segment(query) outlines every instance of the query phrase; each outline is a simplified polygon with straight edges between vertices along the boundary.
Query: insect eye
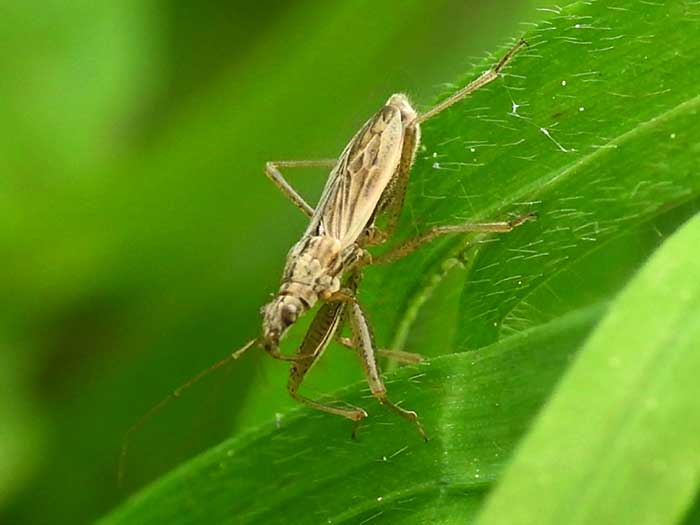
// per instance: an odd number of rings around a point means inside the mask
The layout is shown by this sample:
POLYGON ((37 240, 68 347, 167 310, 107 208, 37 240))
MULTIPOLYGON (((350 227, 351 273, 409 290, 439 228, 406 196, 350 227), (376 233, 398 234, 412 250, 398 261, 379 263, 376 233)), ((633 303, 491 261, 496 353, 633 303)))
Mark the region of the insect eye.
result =
POLYGON ((291 304, 287 304, 281 307, 281 316, 282 320, 286 325, 290 325, 296 321, 298 314, 296 306, 291 304))

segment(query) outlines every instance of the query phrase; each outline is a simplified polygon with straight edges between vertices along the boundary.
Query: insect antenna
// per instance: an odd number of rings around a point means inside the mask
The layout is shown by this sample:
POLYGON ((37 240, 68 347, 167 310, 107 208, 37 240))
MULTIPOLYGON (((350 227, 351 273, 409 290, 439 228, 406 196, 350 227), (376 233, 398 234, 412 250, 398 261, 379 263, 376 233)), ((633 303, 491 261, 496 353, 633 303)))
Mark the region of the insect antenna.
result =
POLYGON ((125 477, 128 449, 131 436, 143 426, 148 421, 172 401, 180 397, 184 392, 204 378, 225 365, 240 358, 243 354, 257 343, 259 339, 253 339, 239 349, 213 364, 209 367, 201 371, 179 386, 140 417, 138 421, 127 430, 122 440, 117 477, 118 487, 122 488, 125 477))

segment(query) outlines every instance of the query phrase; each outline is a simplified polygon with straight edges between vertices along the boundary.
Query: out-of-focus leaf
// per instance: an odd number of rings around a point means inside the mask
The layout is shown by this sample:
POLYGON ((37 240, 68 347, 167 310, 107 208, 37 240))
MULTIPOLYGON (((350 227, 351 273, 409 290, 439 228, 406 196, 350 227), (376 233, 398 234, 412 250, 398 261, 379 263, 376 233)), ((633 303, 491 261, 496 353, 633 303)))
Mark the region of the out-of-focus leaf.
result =
POLYGON ((89 173, 106 160, 124 151, 130 116, 138 102, 148 99, 159 78, 154 62, 157 52, 152 2, 128 0, 95 2, 76 0, 67 3, 60 0, 27 0, 20 2, 3 2, 0 29, 0 74, 2 78, 0 104, 0 151, 5 183, 10 182, 15 197, 23 196, 27 205, 32 203, 30 190, 45 191, 54 185, 59 188, 73 177, 89 173))
POLYGON ((25 361, 2 348, 0 352, 0 420, 2 424, 0 428, 0 509, 4 508, 15 494, 23 488, 35 472, 43 454, 41 425, 36 408, 28 400, 29 396, 26 377, 25 361))

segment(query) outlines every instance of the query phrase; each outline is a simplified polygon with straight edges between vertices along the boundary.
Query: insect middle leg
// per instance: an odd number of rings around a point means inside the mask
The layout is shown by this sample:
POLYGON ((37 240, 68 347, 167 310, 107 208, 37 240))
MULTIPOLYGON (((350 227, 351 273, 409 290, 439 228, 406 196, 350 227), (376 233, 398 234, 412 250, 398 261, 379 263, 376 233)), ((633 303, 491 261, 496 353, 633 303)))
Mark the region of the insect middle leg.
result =
POLYGON ((297 352, 298 357, 303 357, 291 364, 288 382, 288 392, 292 398, 314 409, 343 417, 358 422, 367 417, 367 413, 359 407, 341 408, 318 402, 310 399, 299 394, 298 391, 306 375, 323 353, 342 323, 343 311, 346 303, 340 302, 325 303, 319 310, 313 320, 302 343, 297 352))
POLYGON ((373 396, 381 403, 405 419, 414 423, 424 440, 429 441, 416 412, 402 408, 388 399, 386 391, 376 360, 372 332, 360 305, 355 301, 346 304, 347 310, 346 314, 351 328, 353 345, 359 357, 368 383, 373 396))
POLYGON ((322 159, 320 160, 277 161, 267 162, 265 166, 265 173, 272 182, 304 213, 309 217, 313 216, 314 209, 298 193, 287 181, 278 168, 328 167, 334 167, 336 163, 336 159, 322 159))
POLYGON ((444 235, 458 233, 504 233, 509 232, 528 221, 536 219, 536 214, 531 213, 517 217, 512 220, 487 223, 467 223, 434 227, 422 234, 408 240, 402 244, 395 247, 389 251, 372 258, 371 265, 390 263, 403 258, 424 245, 437 238, 444 235))

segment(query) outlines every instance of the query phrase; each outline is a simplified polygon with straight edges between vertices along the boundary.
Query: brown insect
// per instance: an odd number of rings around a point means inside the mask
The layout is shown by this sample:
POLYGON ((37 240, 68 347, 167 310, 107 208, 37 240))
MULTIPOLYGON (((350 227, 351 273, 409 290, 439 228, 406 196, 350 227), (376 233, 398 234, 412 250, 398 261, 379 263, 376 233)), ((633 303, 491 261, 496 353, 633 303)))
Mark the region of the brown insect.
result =
POLYGON ((378 112, 370 118, 351 140, 338 159, 268 162, 264 172, 300 210, 311 219, 307 229, 288 254, 280 288, 274 299, 262 309, 262 335, 197 375, 173 392, 141 418, 125 435, 120 472, 122 478, 129 436, 157 411, 203 377, 240 356, 256 344, 274 358, 292 362, 287 388, 293 398, 312 408, 359 422, 368 414, 360 407, 341 408, 306 398, 298 393, 302 381, 333 339, 357 352, 372 394, 383 404, 402 417, 414 423, 423 438, 428 440, 416 413, 389 401, 375 357, 376 352, 403 362, 421 362, 420 355, 404 352, 375 349, 371 328, 356 295, 363 268, 369 265, 384 264, 398 260, 439 236, 452 233, 507 232, 533 218, 533 213, 512 220, 487 223, 469 223, 435 227, 377 257, 372 257, 367 248, 384 243, 395 230, 402 209, 410 172, 420 140, 420 124, 431 118, 497 78, 501 70, 526 43, 521 39, 494 66, 455 94, 423 114, 417 114, 404 94, 393 94, 378 112), (312 208, 283 177, 280 168, 331 167, 331 172, 316 208, 312 208), (279 350, 280 341, 289 327, 318 302, 323 303, 317 312, 296 355, 282 355, 279 350), (387 216, 386 227, 382 230, 375 225, 379 216, 387 216), (351 338, 340 337, 343 324, 349 324, 351 338))

